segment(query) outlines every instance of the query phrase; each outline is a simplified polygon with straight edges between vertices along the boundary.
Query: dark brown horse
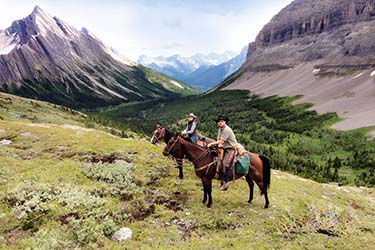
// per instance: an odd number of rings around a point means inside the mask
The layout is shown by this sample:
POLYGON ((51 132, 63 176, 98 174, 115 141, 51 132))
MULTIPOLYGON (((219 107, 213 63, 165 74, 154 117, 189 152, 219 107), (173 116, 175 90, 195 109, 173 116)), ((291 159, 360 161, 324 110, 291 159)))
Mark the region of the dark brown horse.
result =
MULTIPOLYGON (((159 143, 162 139, 167 145, 171 138, 172 138, 177 135, 175 134, 177 133, 172 132, 163 126, 159 125, 158 125, 155 130, 151 139, 151 143, 155 145, 159 143)), ((179 178, 183 180, 183 157, 175 157, 176 163, 179 170, 179 178)), ((206 145, 215 140, 208 138, 203 138, 200 136, 197 143, 200 145, 206 145)))
MULTIPOLYGON (((166 128, 162 126, 158 125, 160 126, 157 126, 150 141, 152 144, 157 145, 162 139, 167 144, 173 136, 177 135, 166 128)), ((183 157, 180 158, 176 157, 175 158, 176 162, 178 170, 179 170, 179 175, 178 175, 180 179, 183 179, 183 157)))
MULTIPOLYGON (((186 156, 188 160, 193 163, 196 175, 201 178, 203 186, 204 194, 202 203, 206 203, 208 198, 207 208, 212 206, 212 181, 215 177, 216 172, 215 159, 209 148, 198 145, 184 139, 178 136, 175 136, 170 139, 163 152, 165 156, 171 155, 176 158, 182 158, 186 156)), ((244 175, 231 174, 230 178, 231 180, 240 178, 245 176, 247 182, 250 190, 249 198, 248 202, 251 203, 253 199, 254 182, 257 184, 265 198, 265 208, 268 208, 269 204, 268 195, 268 190, 270 183, 270 177, 271 173, 269 161, 265 156, 248 152, 251 159, 251 164, 248 175, 244 175)))

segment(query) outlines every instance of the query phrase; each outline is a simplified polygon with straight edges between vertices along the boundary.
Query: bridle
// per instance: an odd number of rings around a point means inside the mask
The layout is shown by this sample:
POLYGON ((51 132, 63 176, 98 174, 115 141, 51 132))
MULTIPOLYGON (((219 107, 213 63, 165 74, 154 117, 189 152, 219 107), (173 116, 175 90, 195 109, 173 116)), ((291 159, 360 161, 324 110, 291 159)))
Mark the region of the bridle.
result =
POLYGON ((165 127, 160 127, 162 128, 157 128, 155 132, 154 133, 153 138, 152 136, 151 142, 153 143, 154 140, 156 144, 158 142, 159 142, 161 138, 163 138, 165 135, 165 127), (160 132, 159 133, 158 137, 155 136, 156 132, 160 132), (153 139, 154 137, 155 139, 155 140, 153 139))

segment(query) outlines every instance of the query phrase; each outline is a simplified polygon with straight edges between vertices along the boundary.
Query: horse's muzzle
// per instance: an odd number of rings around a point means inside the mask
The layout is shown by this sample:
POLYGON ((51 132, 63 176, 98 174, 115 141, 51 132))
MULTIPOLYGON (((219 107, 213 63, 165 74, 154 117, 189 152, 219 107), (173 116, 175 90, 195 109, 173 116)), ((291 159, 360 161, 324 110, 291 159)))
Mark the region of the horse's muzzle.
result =
POLYGON ((164 151, 163 152, 162 154, 165 156, 169 156, 169 153, 164 151))

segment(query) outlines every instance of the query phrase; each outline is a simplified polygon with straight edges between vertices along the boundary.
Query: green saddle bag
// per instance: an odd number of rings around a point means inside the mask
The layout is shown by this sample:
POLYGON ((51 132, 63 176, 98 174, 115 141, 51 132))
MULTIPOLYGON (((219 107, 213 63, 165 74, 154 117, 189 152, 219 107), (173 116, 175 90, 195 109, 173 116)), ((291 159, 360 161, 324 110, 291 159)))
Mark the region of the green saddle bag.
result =
POLYGON ((243 175, 248 174, 250 165, 250 159, 249 155, 245 154, 247 155, 242 156, 238 156, 236 159, 235 172, 237 175, 243 175))

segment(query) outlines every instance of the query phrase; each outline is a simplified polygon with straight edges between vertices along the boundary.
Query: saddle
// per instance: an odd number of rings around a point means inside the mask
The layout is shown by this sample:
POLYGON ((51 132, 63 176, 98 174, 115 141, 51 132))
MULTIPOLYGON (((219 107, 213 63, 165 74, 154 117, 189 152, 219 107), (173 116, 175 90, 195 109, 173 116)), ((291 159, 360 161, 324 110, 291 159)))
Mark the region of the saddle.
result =
MULTIPOLYGON (((235 175, 244 175, 248 174, 250 167, 251 163, 250 162, 250 155, 246 149, 240 144, 238 144, 235 148, 235 152, 232 157, 231 162, 229 169, 233 170, 232 171, 232 176, 233 180, 235 179, 235 175)), ((222 162, 224 154, 224 149, 220 148, 218 148, 211 151, 212 155, 216 154, 216 174, 219 179, 221 179, 224 175, 225 170, 223 168, 222 162)))

